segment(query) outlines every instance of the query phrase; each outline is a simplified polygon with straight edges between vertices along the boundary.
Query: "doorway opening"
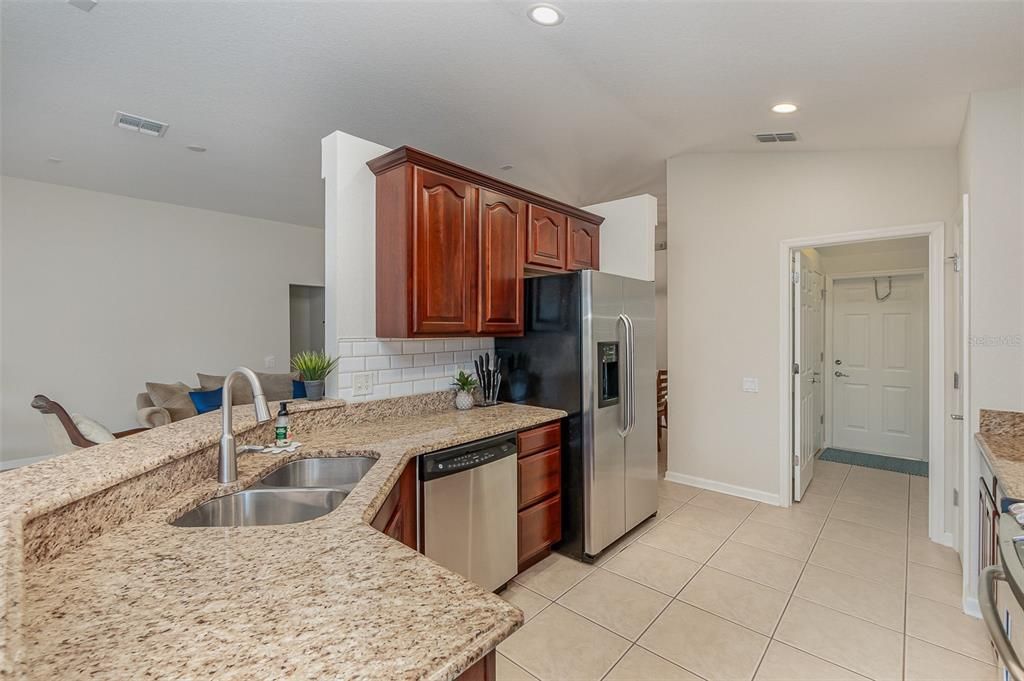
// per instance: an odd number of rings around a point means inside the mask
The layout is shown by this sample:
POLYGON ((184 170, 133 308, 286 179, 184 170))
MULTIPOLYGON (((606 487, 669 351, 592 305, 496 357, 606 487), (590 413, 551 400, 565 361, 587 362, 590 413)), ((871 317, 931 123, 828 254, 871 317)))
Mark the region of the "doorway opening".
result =
POLYGON ((323 351, 325 335, 325 287, 290 284, 289 290, 290 352, 292 356, 301 351, 323 351))
POLYGON ((783 504, 798 503, 808 494, 840 498, 841 479, 826 473, 858 467, 858 480, 882 481, 903 476, 893 489, 916 499, 932 539, 947 540, 945 525, 944 378, 944 228, 941 222, 790 241, 782 243, 784 297, 780 371, 781 436, 780 471, 783 504), (820 473, 818 485, 814 483, 816 463, 820 473))

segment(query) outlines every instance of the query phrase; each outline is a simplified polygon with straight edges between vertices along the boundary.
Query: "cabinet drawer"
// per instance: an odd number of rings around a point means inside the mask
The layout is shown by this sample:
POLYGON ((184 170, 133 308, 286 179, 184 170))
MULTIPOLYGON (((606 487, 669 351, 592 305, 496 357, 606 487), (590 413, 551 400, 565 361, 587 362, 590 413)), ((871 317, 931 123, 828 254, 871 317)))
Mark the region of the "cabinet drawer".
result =
POLYGON ((519 508, 522 509, 536 502, 558 493, 561 485, 560 476, 560 465, 561 451, 559 447, 541 453, 535 454, 519 459, 518 464, 518 492, 519 508))
POLYGON ((518 513, 518 556, 520 566, 539 553, 545 551, 553 544, 561 540, 561 499, 560 495, 534 505, 518 513))
POLYGON ((561 421, 518 433, 517 441, 518 455, 521 458, 540 452, 560 446, 561 442, 561 421))

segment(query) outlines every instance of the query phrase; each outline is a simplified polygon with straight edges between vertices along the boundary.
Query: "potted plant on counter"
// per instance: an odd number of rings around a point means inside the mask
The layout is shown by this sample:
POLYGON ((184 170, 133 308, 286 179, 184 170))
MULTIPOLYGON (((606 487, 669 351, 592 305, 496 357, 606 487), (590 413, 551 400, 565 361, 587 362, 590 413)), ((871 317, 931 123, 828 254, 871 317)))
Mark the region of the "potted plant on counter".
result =
POLYGON ((459 371, 458 375, 453 381, 453 387, 457 389, 455 402, 456 408, 460 410, 466 410, 471 409, 474 405, 474 399, 472 395, 473 390, 477 387, 478 383, 474 377, 464 371, 459 371))
POLYGON ((335 368, 338 362, 338 358, 334 358, 321 351, 303 351, 296 354, 291 361, 292 368, 300 373, 305 386, 307 399, 311 401, 321 400, 324 395, 324 380, 335 368))

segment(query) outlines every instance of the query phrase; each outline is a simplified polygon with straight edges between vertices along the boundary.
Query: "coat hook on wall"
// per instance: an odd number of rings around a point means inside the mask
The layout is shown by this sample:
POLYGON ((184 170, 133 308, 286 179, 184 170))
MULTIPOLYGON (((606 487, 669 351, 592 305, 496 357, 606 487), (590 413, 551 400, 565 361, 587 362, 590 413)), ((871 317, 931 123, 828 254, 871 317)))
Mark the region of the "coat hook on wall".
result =
POLYGON ((874 286, 874 290, 875 296, 877 301, 881 302, 887 300, 891 296, 892 292, 892 276, 888 276, 888 291, 884 296, 880 296, 878 289, 878 279, 873 277, 874 286))

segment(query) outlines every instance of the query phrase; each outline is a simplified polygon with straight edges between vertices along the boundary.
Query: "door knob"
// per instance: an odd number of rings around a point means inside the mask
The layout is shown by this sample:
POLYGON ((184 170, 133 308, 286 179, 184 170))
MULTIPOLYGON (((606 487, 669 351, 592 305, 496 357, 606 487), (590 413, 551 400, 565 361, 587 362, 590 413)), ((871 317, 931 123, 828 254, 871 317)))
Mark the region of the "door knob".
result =
POLYGON ((834 373, 835 377, 839 378, 848 377, 849 377, 849 375, 837 370, 834 373))

